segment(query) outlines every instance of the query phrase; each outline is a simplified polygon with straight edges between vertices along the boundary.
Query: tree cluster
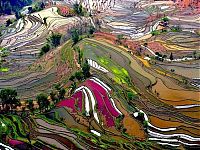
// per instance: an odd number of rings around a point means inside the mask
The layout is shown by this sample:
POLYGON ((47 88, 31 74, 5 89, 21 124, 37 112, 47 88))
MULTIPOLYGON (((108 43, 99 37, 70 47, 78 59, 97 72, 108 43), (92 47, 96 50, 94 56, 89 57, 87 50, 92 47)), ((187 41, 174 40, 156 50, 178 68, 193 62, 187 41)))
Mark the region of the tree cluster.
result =
POLYGON ((161 25, 165 27, 167 27, 169 23, 169 18, 168 17, 165 17, 161 18, 161 25))
POLYGON ((62 35, 59 33, 52 33, 48 40, 48 42, 52 45, 50 46, 56 47, 60 45, 62 35))
POLYGON ((79 40, 79 30, 77 29, 73 29, 71 32, 71 37, 74 44, 76 44, 79 40))
POLYGON ((70 77, 69 80, 71 80, 73 82, 70 87, 71 87, 72 90, 70 91, 73 92, 76 88, 76 84, 77 86, 76 81, 80 81, 79 82, 88 78, 89 76, 90 78, 90 67, 87 61, 85 61, 85 62, 82 66, 82 70, 80 71, 75 72, 75 74, 70 77))
POLYGON ((122 44, 122 40, 124 39, 124 35, 122 34, 118 34, 120 35, 117 35, 116 43, 118 44, 122 44))
POLYGON ((94 26, 89 26, 88 34, 89 32, 89 34, 93 34, 95 31, 96 30, 94 26))
POLYGON ((71 32, 71 38, 73 42, 74 45, 78 43, 82 38, 80 35, 84 34, 82 33, 87 33, 89 38, 91 34, 92 35, 96 30, 95 27, 91 25, 89 26, 85 25, 85 31, 81 29, 73 29, 71 32))
MULTIPOLYGON (((0 104, 2 105, 2 109, 0 106, 0 111, 8 112, 12 110, 16 109, 17 106, 21 106, 21 104, 18 98, 17 97, 17 91, 13 89, 11 89, 5 88, 7 89, 2 89, 0 92, 0 104)), ((63 100, 66 92, 65 89, 60 86, 60 84, 56 84, 54 87, 54 89, 49 93, 50 98, 53 102, 55 104, 61 100, 63 100)), ((41 93, 36 96, 37 103, 39 107, 40 112, 43 112, 49 110, 50 102, 48 98, 48 95, 44 93, 41 93)), ((32 112, 34 111, 34 104, 32 99, 30 99, 26 101, 26 105, 28 109, 32 112)), ((26 107, 23 107, 22 109, 24 113, 26 107)))
MULTIPOLYGON (((56 84, 52 90, 49 95, 50 97, 50 98, 54 104, 58 103, 59 101, 63 100, 66 92, 64 88, 62 88, 60 84, 56 84)), ((39 106, 40 111, 47 111, 49 109, 50 103, 49 98, 48 100, 48 95, 47 95, 43 93, 42 93, 38 95, 37 95, 36 99, 39 106)))
POLYGON ((45 6, 44 2, 36 2, 33 6, 28 8, 29 9, 29 13, 37 12, 42 10, 46 7, 45 6))
POLYGON ((48 95, 47 95, 43 93, 42 93, 38 95, 37 95, 36 99, 39 106, 40 111, 42 112, 44 110, 48 110, 48 107, 50 103, 48 99, 48 95))
POLYGON ((73 6, 74 13, 80 16, 84 16, 84 11, 82 5, 77 3, 77 1, 73 6))
POLYGON ((167 56, 168 55, 163 55, 158 52, 155 52, 156 56, 155 55, 155 59, 163 62, 164 60, 167 56))
POLYGON ((47 42, 41 49, 40 52, 40 56, 41 56, 46 53, 50 50, 50 46, 47 42))
POLYGON ((131 91, 127 91, 126 95, 127 93, 127 98, 129 102, 137 98, 137 95, 135 94, 131 91))
POLYGON ((20 105, 19 99, 17 98, 17 94, 16 90, 11 89, 7 88, 6 89, 2 89, 0 92, 0 101, 2 105, 2 110, 7 112, 8 111, 13 109, 20 105))
POLYGON ((48 52, 48 51, 52 48, 50 47, 55 48, 60 45, 61 41, 61 39, 62 35, 59 33, 52 33, 48 39, 47 37, 47 43, 41 48, 40 52, 40 56, 41 56, 48 52))
POLYGON ((171 26, 171 31, 174 32, 178 32, 182 31, 181 27, 179 26, 173 26, 172 28, 171 26))

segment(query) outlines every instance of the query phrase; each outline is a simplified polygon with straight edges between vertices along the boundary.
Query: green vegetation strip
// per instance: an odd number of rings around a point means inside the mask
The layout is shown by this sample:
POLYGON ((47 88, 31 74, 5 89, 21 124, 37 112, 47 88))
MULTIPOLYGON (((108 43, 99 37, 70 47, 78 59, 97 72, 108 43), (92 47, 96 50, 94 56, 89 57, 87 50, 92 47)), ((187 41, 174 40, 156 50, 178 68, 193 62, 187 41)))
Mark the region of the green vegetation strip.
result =
POLYGON ((62 47, 61 52, 61 59, 63 63, 65 62, 69 62, 70 67, 74 67, 75 65, 73 55, 74 57, 72 46, 72 41, 70 40, 68 41, 67 41, 65 45, 62 47))
POLYGON ((13 115, 7 115, 9 116, 4 115, 0 115, 0 137, 4 134, 9 135, 9 137, 25 142, 28 142, 28 138, 27 140, 26 135, 29 131, 28 128, 25 123, 21 120, 19 116, 13 115))
POLYGON ((114 78, 115 82, 117 82, 119 84, 126 84, 130 85, 131 81, 130 82, 130 77, 127 70, 124 68, 123 68, 115 63, 110 59, 106 57, 98 57, 98 61, 97 62, 102 66, 110 71, 115 76, 114 78))
POLYGON ((0 72, 8 72, 9 70, 9 68, 5 68, 7 67, 3 68, 0 68, 0 72))

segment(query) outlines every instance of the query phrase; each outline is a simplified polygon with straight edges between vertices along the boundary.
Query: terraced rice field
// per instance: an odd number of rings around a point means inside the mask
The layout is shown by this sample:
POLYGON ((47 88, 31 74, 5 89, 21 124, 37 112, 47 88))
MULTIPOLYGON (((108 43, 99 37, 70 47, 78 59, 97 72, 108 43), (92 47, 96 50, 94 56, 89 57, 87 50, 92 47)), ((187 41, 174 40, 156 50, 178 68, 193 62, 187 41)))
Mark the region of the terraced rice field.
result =
POLYGON ((16 89, 21 105, 14 108, 7 101, 4 105, 4 100, 11 98, 0 93, 0 137, 0 149, 20 149, 24 150, 31 149, 35 150, 44 149, 54 150, 59 149, 81 149, 86 150, 95 149, 99 150, 126 149, 136 150, 145 149, 149 150, 158 149, 200 149, 200 102, 199 79, 199 36, 198 32, 199 18, 194 14, 197 8, 184 8, 184 10, 178 8, 180 2, 153 1, 113 0, 81 0, 76 6, 74 0, 65 0, 61 2, 46 2, 47 7, 42 10, 26 15, 9 26, 1 29, 0 46, 7 49, 9 54, 5 57, 1 51, 2 65, 0 69, 0 89, 9 88, 16 89), (63 34, 60 45, 50 50, 39 58, 40 49, 46 44, 48 36, 53 33, 59 33, 63 34), (65 17, 58 15, 58 8, 53 5, 59 4, 68 9, 69 15, 65 17), (35 96, 42 92, 48 95, 40 102, 40 97, 35 96), (27 99, 33 99, 33 106, 27 103, 27 99), (42 102, 50 104, 43 108, 42 102), (77 34, 71 29, 79 29, 77 34), (95 27, 94 34, 90 34, 95 27))
MULTIPOLYGON (((82 112, 86 112, 83 114, 89 117, 94 117, 94 119, 96 123, 92 125, 97 132, 98 130, 97 135, 100 131, 100 135, 103 132, 101 128, 97 127, 99 126, 104 128, 103 129, 107 131, 108 129, 114 133, 120 134, 116 131, 115 127, 116 125, 116 121, 123 113, 125 116, 122 123, 127 130, 126 133, 127 133, 132 136, 134 136, 140 139, 144 139, 146 137, 145 136, 144 132, 137 132, 142 130, 142 129, 139 123, 133 118, 132 118, 124 108, 122 108, 116 100, 112 98, 110 94, 113 92, 108 85, 107 85, 97 78, 94 77, 84 82, 81 87, 77 88, 71 98, 64 100, 57 104, 58 107, 64 107, 71 110, 72 112, 72 116, 76 117, 77 112, 79 114, 76 110, 80 112, 80 110, 81 106, 75 105, 79 102, 75 102, 71 100, 79 93, 84 93, 84 99, 82 99, 82 104, 86 105, 82 108, 82 112), (130 126, 130 124, 134 124, 134 126, 130 126)), ((64 112, 61 114, 64 115, 64 112)), ((80 119, 83 120, 85 119, 80 119)), ((82 122, 84 121, 79 121, 82 122)))
MULTIPOLYGON (((146 83, 143 84, 147 85, 151 83, 150 82, 153 84, 156 82, 154 77, 150 74, 142 69, 142 67, 135 61, 131 55, 126 52, 123 51, 125 50, 122 50, 107 43, 99 42, 101 41, 96 41, 92 39, 87 39, 85 50, 86 49, 94 49, 93 53, 96 53, 97 56, 94 55, 96 54, 91 54, 87 53, 87 51, 85 52, 86 57, 91 57, 98 62, 101 64, 102 64, 101 61, 96 60, 98 58, 98 55, 102 55, 103 52, 105 56, 110 57, 111 55, 112 60, 116 61, 116 63, 117 63, 126 69, 129 73, 131 75, 129 70, 134 70, 134 72, 141 74, 146 78, 147 78, 146 83), (96 44, 98 46, 92 46, 87 47, 88 44, 87 43, 89 43, 92 42, 96 44), (105 51, 100 51, 98 47, 99 47, 105 51), (120 59, 124 60, 123 62, 121 61, 120 62, 116 60, 120 60, 120 59), (124 55, 119 55, 121 53, 124 55), (130 66, 128 65, 126 64, 130 64, 130 66), (150 81, 148 81, 149 78, 150 81), (96 56, 97 58, 95 58, 96 56), (130 60, 131 58, 131 62, 130 60), (93 56, 90 56, 91 55, 93 56)), ((106 69, 110 70, 107 68, 106 68, 106 69)), ((101 57, 100 58, 101 60, 101 57)))
MULTIPOLYGON (((45 44, 47 38, 51 32, 55 30, 61 26, 65 25, 67 32, 72 28, 81 24, 87 20, 86 18, 70 17, 66 18, 58 15, 57 11, 57 7, 53 7, 41 11, 30 14, 25 16, 24 20, 20 19, 17 21, 15 31, 11 34, 7 33, 7 30, 1 37, 1 46, 6 48, 9 50, 9 54, 6 58, 6 65, 1 73, 1 79, 0 88, 7 87, 11 87, 15 88, 19 92, 21 97, 25 99, 32 98, 35 94, 40 92, 45 91, 58 79, 59 79, 62 74, 70 72, 70 67, 74 67, 74 64, 72 60, 74 57, 67 59, 65 66, 60 64, 60 69, 55 67, 59 60, 58 58, 52 58, 56 55, 58 55, 60 50, 56 50, 48 54, 45 58, 38 60, 38 55, 40 52, 41 47, 45 44), (45 25, 43 21, 43 17, 47 17, 47 24, 45 25), (20 72, 20 76, 16 75, 20 72), (9 76, 13 76, 10 79, 9 76), (67 69, 62 69, 65 67, 67 69)), ((74 55, 73 53, 71 54, 72 50, 69 50, 65 55, 74 55)), ((70 45, 64 44, 66 45, 62 48, 67 47, 70 45)))
MULTIPOLYGON (((177 86, 178 89, 170 89, 171 84, 166 84, 170 87, 166 87, 165 83, 164 85, 161 79, 156 79, 156 77, 151 78, 156 80, 156 83, 152 88, 152 92, 156 91, 159 95, 160 102, 163 103, 163 102, 169 105, 173 105, 174 107, 178 106, 183 105, 200 104, 198 103, 199 99, 199 92, 192 91, 188 90, 184 90, 184 88, 177 86)), ((185 133, 186 135, 190 134, 188 135, 196 136, 196 134, 194 134, 198 128, 194 129, 192 129, 196 127, 191 127, 191 132, 188 132, 187 127, 184 127, 185 123, 184 121, 179 129, 178 127, 175 131, 170 131, 170 128, 172 128, 176 127, 176 123, 171 125, 167 123, 163 128, 159 129, 155 128, 158 127, 155 123, 153 129, 158 131, 157 132, 161 130, 165 130, 165 127, 167 132, 169 128, 169 134, 178 133, 176 134, 185 133)), ((93 54, 92 55, 90 50, 91 57, 87 53, 87 57, 94 59, 97 57, 96 60, 98 61, 97 56, 93 55, 96 53, 93 51, 97 51, 96 54, 101 53, 103 52, 98 52, 97 48, 96 47, 102 48, 104 44, 105 46, 109 47, 107 43, 99 41, 95 43, 95 46, 90 47, 86 46, 86 47, 82 49, 86 50, 88 49, 92 50, 93 54), (100 47, 97 44, 97 43, 103 45, 100 47)), ((150 131, 148 132, 152 138, 149 139, 156 140, 160 140, 158 139, 154 139, 153 137, 157 137, 155 133, 150 131)), ((108 64, 109 61, 106 62, 106 59, 101 60, 102 58, 99 58, 100 59, 99 63, 103 66, 103 62, 108 64)), ((169 80, 164 78, 164 74, 160 75, 155 74, 155 76, 157 76, 161 77, 168 82, 172 82, 169 80)), ((186 117, 190 117, 185 113, 187 112, 181 112, 181 116, 182 115, 186 117)), ((104 67, 110 71, 111 69, 107 67, 112 65, 105 65, 104 67)), ((192 118, 199 119, 195 113, 194 114, 192 118)), ((112 54, 110 59, 114 60, 112 61, 117 61, 117 59, 113 58, 112 54)), ((131 77, 132 77, 132 74, 128 71, 130 70, 126 68, 131 77)), ((187 145, 192 145, 190 141, 189 143, 184 143, 187 145)), ((108 57, 109 55, 110 50, 106 53, 108 57)), ((141 67, 140 68, 144 71, 145 69, 141 67)), ((89 39, 86 45, 91 45, 88 43, 89 39)), ((133 68, 137 71, 137 68, 135 67, 133 68)), ((131 135, 131 131, 128 130, 127 133, 128 131, 131 135)), ((122 64, 123 63, 117 62, 118 64, 122 64)), ((146 72, 141 75, 146 75, 146 72)), ((136 60, 135 63, 139 63, 136 60)), ((125 121, 124 124, 128 124, 125 121)), ((121 49, 121 53, 123 54, 122 51, 121 49)), ((94 45, 94 41, 93 39, 93 43, 94 45)), ((116 49, 113 50, 117 51, 116 49)), ((146 67, 149 68, 149 67, 150 66, 146 67)), ((140 71, 138 71, 138 72, 142 72, 140 71)), ((126 53, 128 52, 123 52, 126 53)), ((138 65, 133 65, 136 66, 138 65)))
POLYGON ((49 90, 54 83, 57 82, 67 74, 69 74, 72 70, 72 66, 75 70, 76 66, 76 64, 72 61, 74 60, 74 56, 69 57, 69 55, 74 55, 73 51, 70 47, 72 41, 68 41, 68 42, 64 44, 53 52, 51 52, 47 55, 46 56, 41 58, 32 64, 29 68, 30 69, 23 69, 23 71, 19 70, 14 73, 9 73, 2 76, 1 77, 0 88, 8 87, 12 87, 11 86, 17 90, 22 99, 27 99, 32 98, 38 93, 49 90), (68 56, 66 60, 62 59, 63 57, 68 56), (67 53, 66 51, 67 48, 67 53))
MULTIPOLYGON (((48 148, 49 149, 53 149, 57 148, 66 149, 70 148, 77 149, 87 149, 84 147, 84 143, 81 142, 81 137, 80 139, 75 135, 75 131, 70 130, 61 125, 63 124, 59 124, 52 121, 51 120, 41 116, 38 116, 38 118, 26 118, 24 119, 25 121, 23 125, 27 126, 25 129, 26 130, 28 126, 32 130, 27 131, 25 132, 30 134, 31 138, 31 140, 32 148, 36 149, 40 148, 44 149, 48 148)), ((4 124, 5 122, 5 128, 8 124, 12 124, 13 129, 14 132, 17 136, 13 139, 9 139, 9 143, 11 147, 27 149, 26 148, 30 147, 29 142, 28 142, 26 137, 22 135, 23 131, 22 128, 16 128, 15 124, 12 123, 16 123, 11 121, 13 121, 14 120, 10 120, 7 118, 5 118, 9 116, 5 116, 3 122, 4 124), (21 132, 18 131, 18 129, 21 129, 21 132), (18 133, 19 135, 16 134, 18 133)), ((90 144, 86 145, 91 148, 94 148, 94 145, 90 144)), ((5 130, 2 132, 10 132, 9 130, 5 130)), ((80 135, 83 136, 84 134, 80 135)))
POLYGON ((72 109, 72 112, 75 112, 76 110, 77 109, 81 112, 82 112, 82 94, 84 93, 80 92, 75 93, 70 99, 68 99, 64 100, 57 104, 58 107, 64 107, 64 106, 72 109), (75 107, 75 102, 78 106, 78 108, 76 108, 75 107))
POLYGON ((82 19, 75 17, 66 18, 58 15, 57 11, 57 7, 53 7, 39 12, 33 13, 25 17, 24 21, 20 20, 18 22, 16 26, 17 29, 18 29, 18 24, 22 24, 22 28, 21 29, 17 30, 12 34, 6 34, 2 36, 2 39, 1 46, 5 47, 9 49, 11 54, 7 57, 8 61, 10 64, 11 71, 14 71, 22 67, 26 67, 31 64, 35 61, 40 51, 40 48, 44 45, 46 38, 49 34, 49 32, 54 30, 58 28, 63 25, 68 25, 66 32, 72 28, 73 27, 85 21, 84 18, 82 19), (44 18, 47 17, 46 26, 43 22, 43 18, 44 18), (19 22, 24 22, 24 24, 19 22))
POLYGON ((185 32, 178 33, 170 32, 168 33, 163 36, 158 37, 157 36, 156 41, 160 42, 167 50, 177 51, 175 50, 182 51, 180 50, 185 51, 198 50, 199 48, 199 40, 198 36, 191 33, 185 32))

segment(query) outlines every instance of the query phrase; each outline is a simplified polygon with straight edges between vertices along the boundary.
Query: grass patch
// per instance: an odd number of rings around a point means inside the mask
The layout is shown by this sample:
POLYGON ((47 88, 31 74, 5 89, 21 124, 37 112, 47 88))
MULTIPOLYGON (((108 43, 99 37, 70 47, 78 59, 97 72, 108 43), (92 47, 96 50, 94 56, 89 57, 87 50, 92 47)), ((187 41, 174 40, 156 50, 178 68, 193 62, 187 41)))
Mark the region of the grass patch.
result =
POLYGON ((136 99, 138 97, 136 92, 134 91, 127 91, 127 97, 129 101, 136 99))
POLYGON ((107 65, 109 62, 105 57, 100 57, 99 60, 101 64, 107 65))
POLYGON ((163 33, 167 33, 168 31, 165 29, 161 29, 163 30, 155 30, 151 32, 152 36, 154 36, 159 35, 163 33))
POLYGON ((73 55, 74 57, 72 46, 72 42, 70 39, 67 43, 66 41, 66 45, 65 43, 64 45, 61 49, 61 59, 63 63, 68 62, 69 62, 70 67, 74 67, 74 62, 73 55))
POLYGON ((9 68, 5 67, 4 68, 0 68, 0 72, 8 72, 9 70, 9 68))

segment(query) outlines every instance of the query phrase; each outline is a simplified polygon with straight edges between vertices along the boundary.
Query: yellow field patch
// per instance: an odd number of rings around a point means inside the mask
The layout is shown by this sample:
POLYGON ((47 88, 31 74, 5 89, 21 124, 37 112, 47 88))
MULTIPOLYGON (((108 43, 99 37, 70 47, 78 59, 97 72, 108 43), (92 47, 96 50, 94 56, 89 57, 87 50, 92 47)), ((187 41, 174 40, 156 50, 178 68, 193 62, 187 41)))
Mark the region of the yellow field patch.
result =
POLYGON ((172 77, 171 75, 165 72, 161 71, 157 69, 154 70, 160 74, 167 76, 172 77))
POLYGON ((137 56, 134 56, 141 61, 146 67, 150 67, 150 65, 148 61, 141 58, 137 56))

